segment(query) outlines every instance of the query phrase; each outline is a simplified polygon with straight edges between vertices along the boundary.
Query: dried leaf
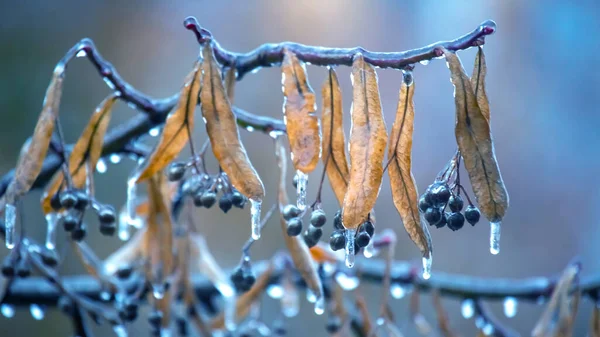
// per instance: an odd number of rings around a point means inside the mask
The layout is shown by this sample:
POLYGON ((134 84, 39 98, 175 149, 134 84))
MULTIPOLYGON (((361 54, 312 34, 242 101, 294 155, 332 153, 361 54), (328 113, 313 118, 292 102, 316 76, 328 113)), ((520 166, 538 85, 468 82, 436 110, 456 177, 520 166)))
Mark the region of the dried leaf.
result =
POLYGON ((490 122, 490 111, 489 104, 485 88, 485 81, 487 70, 483 48, 479 45, 475 61, 473 72, 470 80, 477 100, 477 102, 482 114, 488 122, 488 125, 490 122))
POLYGON ((503 217, 509 204, 509 198, 497 163, 489 124, 478 105, 471 83, 465 72, 457 55, 446 50, 445 55, 450 67, 452 83, 455 87, 456 119, 455 133, 458 146, 464 161, 464 165, 469 175, 473 190, 481 210, 490 222, 499 222, 503 217))
POLYGON ((328 77, 322 87, 323 107, 322 117, 323 135, 323 160, 329 181, 339 203, 342 207, 344 198, 348 185, 348 180, 350 174, 345 151, 346 143, 343 122, 343 115, 341 91, 336 73, 333 68, 329 68, 328 77))
POLYGON ((226 291, 233 293, 234 292, 233 287, 230 283, 229 277, 225 273, 214 258, 209 249, 203 236, 199 234, 189 234, 191 242, 192 253, 199 269, 199 271, 203 274, 216 286, 218 291, 223 291, 222 287, 226 286, 230 288, 226 291))
POLYGON ((236 68, 233 66, 231 66, 226 73, 225 78, 225 86, 227 94, 229 101, 230 104, 233 104, 234 100, 235 93, 236 73, 236 68))
POLYGON ((319 241, 316 245, 310 248, 310 253, 312 258, 314 262, 318 264, 329 263, 336 264, 340 262, 344 261, 344 254, 341 250, 336 252, 332 251, 328 243, 322 242, 324 241, 319 241))
POLYGON ((290 254, 295 267, 305 282, 307 286, 313 293, 316 297, 318 301, 323 301, 323 291, 322 284, 308 247, 301 236, 289 236, 286 231, 287 223, 283 216, 283 210, 289 203, 287 192, 287 163, 285 147, 282 138, 278 137, 276 141, 276 156, 278 164, 280 168, 280 177, 278 194, 278 198, 280 214, 280 222, 283 234, 285 244, 290 254))
POLYGON ((365 298, 357 292, 355 294, 355 303, 357 307, 362 320, 362 331, 364 336, 369 336, 373 328, 373 324, 367 305, 365 298))
POLYGON ((29 191, 41 171, 43 162, 50 144, 54 128, 58 115, 64 77, 63 69, 55 69, 44 100, 43 107, 38 119, 33 135, 26 152, 22 153, 18 160, 15 170, 15 174, 13 179, 7 188, 4 198, 8 204, 14 204, 15 201, 29 191))
POLYGON ((447 314, 442 305, 440 295, 438 289, 434 290, 432 295, 437 317, 438 322, 438 326, 441 334, 445 337, 458 337, 451 328, 450 325, 447 314))
POLYGON ((411 158, 414 121, 414 105, 413 98, 415 85, 412 81, 412 76, 407 74, 402 82, 398 106, 394 123, 392 127, 388 152, 388 172, 390 180, 393 201, 396 208, 401 217, 404 227, 412 241, 418 246, 424 258, 429 258, 432 251, 431 237, 428 229, 421 218, 418 206, 418 199, 416 183, 411 170, 411 158))
POLYGON ((593 309, 592 316, 590 322, 590 326, 589 337, 600 337, 600 309, 596 303, 593 307, 593 309))
POLYGON ((383 172, 382 164, 387 140, 387 134, 386 127, 382 112, 377 81, 377 75, 373 67, 364 61, 363 55, 358 54, 353 61, 352 77, 353 81, 353 105, 351 110, 352 120, 352 125, 350 133, 350 169, 349 185, 343 203, 342 216, 344 227, 350 229, 355 229, 365 221, 369 213, 374 206, 380 189, 383 172))
POLYGON ((257 200, 262 200, 265 194, 263 184, 248 157, 245 148, 241 142, 235 116, 232 111, 231 105, 226 95, 224 86, 221 80, 221 71, 209 43, 203 49, 204 62, 202 66, 203 78, 203 89, 201 93, 201 105, 202 113, 206 121, 206 129, 209 136, 213 152, 223 170, 227 175, 235 188, 241 193, 250 199, 257 200))
MULTIPOLYGON (((70 153, 69 162, 69 170, 75 188, 81 189, 85 186, 87 177, 94 172, 88 172, 88 167, 94 169, 101 156, 104 139, 111 117, 113 105, 116 102, 117 96, 113 94, 103 100, 96 109, 86 127, 70 153)), ((65 187, 64 174, 60 169, 55 175, 52 181, 42 197, 42 209, 45 214, 52 212, 51 199, 60 189, 65 187)))
POLYGON ((284 56, 282 64, 282 82, 284 98, 284 111, 286 128, 294 165, 295 169, 307 174, 314 170, 318 162, 321 152, 321 141, 319 121, 317 117, 314 113, 316 109, 315 96, 313 91, 308 82, 304 64, 297 59, 296 55, 288 50, 284 50, 284 56))
POLYGON ((414 290, 411 294, 409 305, 410 305, 410 316, 412 321, 415 326, 417 331, 420 335, 425 337, 429 336, 432 330, 431 326, 426 319, 420 312, 420 293, 418 290, 414 290))
POLYGON ((153 150, 150 156, 147 157, 138 170, 136 182, 139 183, 149 179, 162 170, 180 153, 189 140, 189 133, 193 130, 195 109, 198 102, 198 95, 200 91, 202 72, 199 70, 201 61, 199 59, 194 65, 193 69, 187 76, 184 81, 177 104, 167 118, 159 141, 153 150))

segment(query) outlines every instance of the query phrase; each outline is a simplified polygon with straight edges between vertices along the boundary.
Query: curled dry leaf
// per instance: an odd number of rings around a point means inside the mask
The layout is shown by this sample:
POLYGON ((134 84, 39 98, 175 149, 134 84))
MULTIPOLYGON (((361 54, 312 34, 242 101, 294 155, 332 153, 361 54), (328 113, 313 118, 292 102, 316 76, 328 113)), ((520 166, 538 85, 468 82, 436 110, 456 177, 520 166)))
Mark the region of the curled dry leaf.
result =
POLYGON ((142 182, 151 178, 158 172, 163 170, 182 150, 188 141, 194 124, 194 112, 196 107, 201 86, 201 80, 202 74, 199 69, 201 61, 199 59, 194 65, 193 69, 187 76, 184 81, 184 85, 180 92, 179 99, 174 109, 167 118, 159 141, 150 155, 144 161, 141 165, 136 174, 136 183, 142 182))
POLYGON ((482 212, 490 222, 499 222, 503 217, 509 204, 509 199, 496 158, 489 124, 479 106, 470 81, 463 68, 458 56, 446 50, 445 54, 451 73, 451 79, 455 89, 456 119, 455 133, 458 146, 464 161, 464 165, 469 175, 475 196, 482 212))
POLYGON ((344 253, 341 251, 332 251, 328 243, 320 241, 316 245, 310 248, 310 253, 312 258, 314 262, 318 264, 329 263, 336 264, 344 260, 344 253))
POLYGON ((317 117, 314 113, 316 109, 315 96, 313 91, 308 82, 305 69, 304 64, 299 61, 295 54, 285 49, 282 65, 282 83, 284 98, 284 111, 286 128, 295 169, 307 174, 314 170, 318 162, 321 152, 321 139, 319 121, 317 117))
POLYGON ((223 170, 228 176, 234 187, 241 193, 250 199, 262 201, 265 193, 263 184, 248 157, 245 148, 241 142, 235 116, 232 111, 231 104, 226 94, 221 77, 221 72, 211 47, 208 43, 203 50, 204 61, 202 67, 203 76, 201 96, 201 108, 213 152, 223 170))
MULTIPOLYGON (((112 109, 117 98, 114 93, 103 100, 96 109, 90 120, 72 150, 69 157, 69 169, 74 187, 80 189, 85 186, 87 177, 94 173, 88 171, 88 167, 94 169, 101 156, 104 139, 111 117, 112 109)), ((52 212, 51 201, 52 197, 62 188, 66 187, 63 170, 58 170, 48 188, 46 189, 42 198, 42 209, 45 214, 52 212)))
POLYGON ((323 106, 322 118, 323 136, 323 161, 330 184, 341 207, 342 206, 348 185, 349 174, 349 169, 345 151, 346 144, 343 121, 342 97, 336 72, 333 68, 329 68, 328 76, 322 88, 323 106))
POLYGON ((58 115, 64 77, 64 68, 60 69, 55 69, 45 97, 42 110, 40 114, 33 134, 26 151, 21 153, 16 166, 14 178, 9 185, 4 196, 6 203, 11 204, 30 190, 41 170, 47 152, 58 115))
POLYGON ((487 70, 483 48, 479 45, 475 61, 474 66, 473 72, 470 80, 477 100, 477 102, 482 114, 488 122, 488 125, 490 122, 490 111, 489 104, 485 87, 485 78, 487 74, 487 70))
POLYGON ((370 211, 374 206, 380 189, 383 172, 382 164, 387 140, 387 134, 386 127, 382 112, 376 73, 373 66, 365 62, 362 55, 358 54, 354 59, 352 69, 353 88, 352 123, 350 135, 350 174, 348 188, 344 198, 342 216, 344 227, 350 229, 355 229, 365 221, 370 211))
POLYGON ((414 121, 414 105, 413 98, 415 85, 412 81, 412 75, 406 74, 401 86, 399 102, 394 123, 392 128, 388 153, 389 162, 388 166, 393 202, 402 220, 404 227, 412 241, 418 246, 424 258, 430 258, 432 251, 431 237, 428 229, 422 221, 418 207, 418 199, 416 183, 411 170, 411 158, 414 121))

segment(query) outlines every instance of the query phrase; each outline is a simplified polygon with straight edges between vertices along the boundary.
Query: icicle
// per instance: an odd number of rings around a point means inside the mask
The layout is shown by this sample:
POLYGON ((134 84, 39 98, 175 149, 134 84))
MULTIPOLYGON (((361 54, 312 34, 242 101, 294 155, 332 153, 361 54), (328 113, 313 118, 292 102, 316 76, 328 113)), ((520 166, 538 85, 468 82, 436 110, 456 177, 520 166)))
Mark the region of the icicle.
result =
POLYGON ((45 217, 47 224, 47 230, 46 241, 45 245, 47 249, 52 250, 54 250, 56 246, 56 233, 57 223, 59 219, 59 215, 56 213, 51 212, 51 213, 46 214, 45 217))
POLYGON ((0 311, 4 317, 8 318, 12 318, 14 316, 15 312, 15 307, 12 305, 8 304, 4 303, 6 304, 2 304, 0 308, 0 311))
POLYGON ((430 249, 429 253, 429 257, 424 257, 422 258, 423 270, 422 275, 423 279, 427 280, 428 279, 431 277, 432 257, 432 253, 430 249))
POLYGON ((221 282, 215 283, 215 287, 221 294, 223 298, 224 304, 224 322, 225 328, 229 331, 234 331, 236 328, 236 304, 235 291, 233 287, 229 283, 221 282))
POLYGON ((378 255, 380 251, 380 249, 376 248, 374 245, 374 240, 371 240, 367 246, 363 249, 363 253, 364 257, 369 258, 371 258, 378 255))
POLYGON ((137 217, 136 210, 137 186, 136 182, 138 177, 139 176, 135 175, 128 180, 126 207, 127 208, 125 220, 126 220, 126 223, 137 228, 141 228, 143 222, 137 217))
POLYGON ((36 304, 31 304, 30 307, 30 312, 32 317, 36 320, 41 320, 44 318, 45 314, 44 310, 38 305, 36 304))
POLYGON ((513 297, 506 297, 503 303, 504 313, 506 317, 511 318, 516 316, 518 304, 517 299, 513 297))
POLYGON ((345 232, 345 263, 348 268, 352 268, 354 266, 355 256, 355 241, 356 229, 346 229, 345 232))
POLYGON ((162 284, 152 284, 152 289, 153 297, 158 300, 159 300, 163 299, 166 291, 164 284, 160 283, 162 284))
POLYGON ((262 200, 249 199, 251 204, 251 234, 253 239, 256 240, 260 239, 261 234, 260 221, 261 210, 262 200))
POLYGON ((461 312, 462 316, 466 319, 468 319, 472 318, 475 312, 474 303, 475 302, 471 299, 467 299, 462 302, 461 307, 461 312))
POLYGON ((306 298, 309 303, 315 303, 317 300, 317 298, 315 294, 312 290, 308 289, 306 291, 306 298))
POLYGON ((297 206, 299 210, 303 211, 306 207, 306 192, 308 180, 308 175, 299 170, 296 171, 297 191, 297 206))
POLYGON ((351 291, 357 288, 360 282, 358 277, 352 276, 350 277, 346 275, 346 274, 342 272, 338 272, 335 276, 336 283, 337 282, 340 286, 340 287, 346 291, 351 291))
POLYGON ((283 288, 278 284, 273 284, 269 286, 266 291, 269 297, 273 298, 274 299, 281 299, 283 296, 283 288))
POLYGON ((123 325, 115 325, 114 327, 113 325, 113 330, 117 337, 127 337, 128 335, 127 331, 123 325))
POLYGON ((10 249, 14 248, 15 244, 15 236, 16 214, 16 209, 15 205, 9 203, 5 205, 5 242, 6 248, 10 249))
POLYGON ((491 222, 490 225, 490 250, 491 254, 495 255, 499 254, 500 250, 500 244, 501 226, 501 222, 499 221, 497 222, 491 222))
POLYGON ((401 299, 406 296, 407 291, 405 287, 399 284, 395 283, 390 286, 390 292, 391 296, 395 299, 401 299))
POLYGON ((321 315, 324 313, 325 309, 325 300, 323 295, 321 295, 316 301, 314 307, 314 311, 316 315, 321 315))

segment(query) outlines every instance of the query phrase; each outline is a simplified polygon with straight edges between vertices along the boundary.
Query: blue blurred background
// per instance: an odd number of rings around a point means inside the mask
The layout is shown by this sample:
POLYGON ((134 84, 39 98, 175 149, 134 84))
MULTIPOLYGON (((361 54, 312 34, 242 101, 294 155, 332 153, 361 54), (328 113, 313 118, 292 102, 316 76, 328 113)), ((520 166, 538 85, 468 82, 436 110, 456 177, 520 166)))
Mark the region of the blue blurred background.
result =
MULTIPOLYGON (((598 212, 600 193, 596 185, 600 162, 596 153, 600 138, 597 128, 600 124, 600 72, 595 67, 600 61, 600 3, 596 0, 564 1, 330 1, 231 1, 209 2, 111 1, 1 1, 0 10, 0 110, 3 116, 0 126, 0 172, 7 172, 15 163, 21 145, 32 132, 53 67, 63 54, 82 37, 92 38, 105 58, 114 64, 124 78, 141 91, 155 97, 166 97, 179 89, 199 50, 195 39, 181 24, 187 15, 195 15, 225 48, 243 53, 265 42, 293 41, 307 44, 344 47, 360 46, 377 51, 399 51, 453 38, 469 32, 487 18, 497 21, 498 31, 487 39, 488 87, 497 155, 512 202, 504 222, 501 255, 493 256, 488 253, 488 225, 484 223, 453 233, 446 229, 432 231, 435 249, 434 270, 480 276, 518 278, 558 274, 575 255, 583 262, 583 277, 600 273, 598 212)), ((413 170, 421 193, 455 151, 452 87, 444 61, 435 61, 415 69, 416 111, 413 170)), ((88 61, 78 60, 69 65, 61 108, 62 124, 69 142, 75 141, 96 105, 110 92, 88 61)), ((202 212, 202 228, 217 259, 227 268, 236 265, 240 255, 237 249, 249 235, 247 211, 233 211, 226 216, 214 210, 202 212)), ((236 88, 236 105, 255 113, 281 118, 280 69, 268 68, 245 78, 236 88)), ((4 334, 66 336, 71 333, 69 321, 59 312, 49 311, 46 320, 35 322, 24 308, 11 319, 0 317, 0 329, 4 334)), ((269 139, 263 135, 241 131, 244 142, 267 187, 267 206, 275 201, 276 168, 269 139)), ((418 263, 418 252, 405 234, 391 200, 387 178, 376 207, 380 227, 398 228, 400 240, 396 258, 418 263)), ((118 206, 125 201, 125 180, 135 163, 125 160, 97 177, 97 197, 118 206)), ((379 70, 382 102, 388 126, 393 122, 402 73, 391 70, 379 70)), ((325 318, 313 316, 310 304, 303 302, 300 316, 289 321, 290 336, 324 335, 325 318)), ((501 321, 528 336, 543 307, 522 302, 516 318, 504 318, 499 303, 491 306, 501 321)), ((254 251, 253 259, 266 259, 283 246, 277 220, 272 220, 254 251)), ((39 191, 27 197, 25 217, 30 234, 41 240, 45 231, 38 205, 39 191)), ((464 335, 475 335, 474 323, 460 317, 460 301, 445 299, 453 327, 464 335)), ((91 230, 89 241, 102 257, 120 245, 117 238, 105 238, 91 230)), ((409 336, 415 333, 407 320, 408 301, 404 299, 392 302, 400 325, 409 336)), ((577 319, 575 336, 586 335, 591 303, 584 301, 577 319)), ((339 68, 346 112, 350 106, 349 68, 339 68)), ((110 125, 116 125, 137 113, 119 102, 110 125)), ((327 70, 308 66, 312 87, 319 92, 327 70)), ((365 285, 363 289, 374 315, 380 295, 375 286, 365 285)), ((83 272, 77 260, 68 255, 61 270, 65 275, 83 272)), ((263 314, 267 321, 277 316, 278 304, 267 298, 263 314)), ((326 190, 325 208, 331 216, 338 207, 330 190, 326 190)), ((469 72, 475 50, 459 53, 469 72)), ((422 298, 424 315, 433 321, 429 297, 422 298)), ((311 176, 309 195, 316 193, 319 169, 311 176)), ((148 333, 145 322, 131 328, 135 335, 148 333)), ((198 145, 206 138, 200 122, 196 131, 198 145)), ((60 249, 70 252, 63 238, 60 249)))

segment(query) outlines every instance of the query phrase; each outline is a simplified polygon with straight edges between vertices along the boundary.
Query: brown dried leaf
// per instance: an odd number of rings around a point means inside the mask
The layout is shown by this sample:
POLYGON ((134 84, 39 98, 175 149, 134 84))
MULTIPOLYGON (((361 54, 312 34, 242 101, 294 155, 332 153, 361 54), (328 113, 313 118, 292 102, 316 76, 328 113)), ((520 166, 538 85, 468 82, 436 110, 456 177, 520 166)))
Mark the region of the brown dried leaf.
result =
POLYGON ((217 286, 217 290, 222 291, 224 290, 219 287, 226 286, 231 287, 226 291, 234 292, 233 288, 230 283, 229 277, 225 273, 219 265, 211 253, 206 243, 205 239, 202 235, 193 233, 195 234, 189 234, 191 242, 191 250, 200 272, 206 276, 213 284, 217 286))
POLYGON ((450 67, 452 83, 455 87, 456 121, 455 131, 457 143, 464 160, 464 165, 469 175, 475 196, 482 212, 490 222, 499 222, 503 217, 509 204, 509 199, 496 158, 489 124, 478 105, 471 83, 463 68, 458 56, 446 50, 445 55, 450 67))
POLYGON ((478 105, 483 115, 488 122, 488 125, 490 122, 490 112, 489 103, 486 92, 485 87, 485 81, 487 70, 483 48, 479 45, 475 61, 474 66, 473 72, 470 80, 477 100, 478 105))
POLYGON ((64 77, 64 72, 59 69, 55 69, 50 83, 47 89, 42 110, 40 114, 30 142, 27 151, 21 154, 16 165, 14 178, 8 186, 4 197, 7 203, 12 204, 19 198, 29 191, 39 174, 49 146, 56 121, 58 115, 64 77))
POLYGON ((438 326, 441 334, 445 337, 458 337, 452 329, 451 329, 447 314, 441 302, 439 291, 437 289, 433 291, 432 296, 437 317, 438 322, 438 326))
POLYGON ((358 309, 361 318, 362 324, 362 331, 364 336, 369 336, 373 328, 373 324, 371 316, 368 309, 367 304, 365 299, 360 293, 356 292, 355 295, 355 303, 358 309))
POLYGON ((280 214, 280 222, 283 234, 285 244, 292 258, 293 263, 310 290, 311 290, 318 300, 323 300, 323 291, 322 284, 308 247, 301 236, 289 236, 286 231, 287 223, 283 216, 283 209, 290 203, 287 194, 287 161, 285 148, 282 137, 277 137, 275 144, 276 148, 275 152, 278 164, 280 168, 280 177, 278 195, 278 199, 280 214))
POLYGON ((377 81, 377 75, 373 67, 364 61, 363 55, 359 54, 354 58, 352 71, 353 85, 352 127, 350 134, 350 174, 348 188, 343 202, 342 219, 345 228, 354 229, 363 223, 374 206, 380 189, 383 172, 382 164, 387 140, 387 134, 386 127, 382 112, 377 81))
POLYGON ((589 337, 600 337, 600 308, 595 304, 593 308, 592 316, 590 322, 590 324, 589 337))
POLYGON ((284 56, 282 64, 282 82, 284 97, 284 111, 286 128, 290 146, 290 150, 293 155, 293 164, 295 169, 307 174, 314 170, 318 162, 321 151, 321 139, 319 121, 317 117, 314 113, 316 109, 315 96, 313 91, 308 82, 304 65, 297 59, 296 55, 288 50, 284 50, 284 56))
POLYGON ((193 69, 187 76, 184 81, 177 104, 167 118, 159 141, 153 150, 151 155, 147 157, 138 170, 136 182, 139 183, 149 179, 162 170, 180 153, 189 140, 189 133, 193 130, 195 109, 198 102, 198 97, 200 90, 202 73, 199 69, 201 60, 195 62, 193 69))
MULTIPOLYGON (((69 171, 71 175, 74 187, 80 189, 85 186, 88 175, 93 174, 93 172, 88 172, 88 168, 94 168, 101 156, 104 139, 111 117, 113 106, 117 98, 116 94, 112 94, 104 99, 96 109, 86 127, 70 153, 69 162, 69 171)), ((45 192, 42 198, 42 209, 45 214, 52 212, 53 210, 50 204, 52 198, 60 189, 65 187, 64 174, 60 169, 55 175, 45 192)))
POLYGON ((348 180, 350 174, 345 151, 346 143, 343 122, 342 98, 341 91, 336 73, 333 68, 329 68, 328 77, 322 87, 323 107, 322 117, 323 135, 323 152, 322 156, 328 178, 332 188, 341 207, 348 185, 348 180))
MULTIPOLYGON (((424 258, 429 258, 432 251, 431 237, 428 229, 422 221, 418 207, 418 197, 416 183, 411 170, 411 158, 414 121, 414 104, 413 99, 415 84, 406 83, 409 79, 407 74, 401 86, 399 102, 394 123, 392 127, 388 152, 389 163, 388 167, 393 201, 396 208, 401 217, 404 227, 412 241, 418 246, 424 258)), ((412 75, 409 80, 412 81, 412 75)))
POLYGON ((211 45, 207 44, 203 50, 204 61, 202 66, 203 78, 203 89, 201 93, 201 105, 202 113, 206 121, 206 128, 214 154, 223 170, 229 178, 233 186, 241 193, 250 199, 257 200, 263 200, 265 192, 263 184, 248 157, 245 148, 241 142, 235 116, 232 111, 231 105, 226 95, 222 81, 220 68, 216 60, 211 45))

